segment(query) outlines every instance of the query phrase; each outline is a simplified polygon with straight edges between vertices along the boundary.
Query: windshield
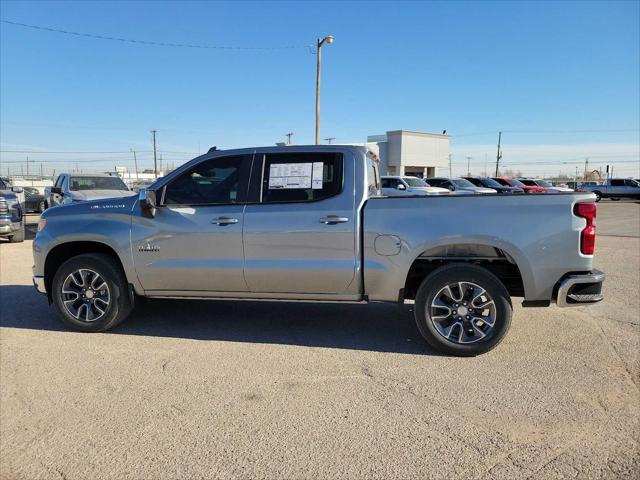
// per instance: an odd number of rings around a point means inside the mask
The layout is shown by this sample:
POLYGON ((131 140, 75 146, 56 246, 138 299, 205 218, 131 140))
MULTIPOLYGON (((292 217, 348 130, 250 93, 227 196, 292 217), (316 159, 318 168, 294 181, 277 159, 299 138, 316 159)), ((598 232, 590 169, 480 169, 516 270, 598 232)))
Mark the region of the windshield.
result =
POLYGON ((507 183, 511 186, 515 186, 519 187, 524 186, 526 185, 522 182, 518 180, 514 179, 510 179, 507 183))
POLYGON ((403 181, 408 185, 411 187, 415 187, 422 188, 427 186, 427 184, 422 180, 418 178, 414 177, 403 177, 403 181))
MULTIPOLYGON (((531 180, 523 179, 525 180, 520 180, 521 183, 527 186, 537 186, 536 182, 532 180, 531 180)), ((514 181, 516 181, 515 179, 514 181)))
POLYGON ((495 188, 496 187, 501 187, 500 183, 490 178, 484 178, 483 177, 482 182, 485 187, 495 188))
POLYGON ((74 177, 70 178, 70 191, 96 190, 128 190, 128 189, 122 180, 118 177, 74 177))
POLYGON ((538 186, 545 187, 550 187, 554 186, 549 182, 544 180, 536 180, 535 182, 538 186))
POLYGON ((451 182, 455 184, 457 186, 464 188, 471 188, 475 186, 472 183, 465 179, 459 178, 461 179, 452 179, 451 182))

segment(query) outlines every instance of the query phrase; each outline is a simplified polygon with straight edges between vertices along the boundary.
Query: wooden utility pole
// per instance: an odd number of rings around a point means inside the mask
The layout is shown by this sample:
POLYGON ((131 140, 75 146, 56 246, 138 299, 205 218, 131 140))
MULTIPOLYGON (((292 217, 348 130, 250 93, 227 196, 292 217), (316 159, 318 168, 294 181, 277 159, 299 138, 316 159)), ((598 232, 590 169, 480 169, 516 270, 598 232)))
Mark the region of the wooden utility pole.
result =
POLYGON ((153 136, 153 148, 154 168, 154 175, 157 180, 158 174, 157 163, 157 159, 156 138, 156 130, 152 130, 151 132, 153 136))
POLYGON ((497 148, 496 165, 495 176, 497 177, 499 173, 499 164, 501 157, 502 159, 501 144, 501 132, 499 132, 499 135, 497 148))
POLYGON ((138 170, 137 163, 137 158, 136 151, 133 149, 131 149, 132 154, 133 152, 134 160, 134 165, 136 177, 136 180, 139 180, 138 170))

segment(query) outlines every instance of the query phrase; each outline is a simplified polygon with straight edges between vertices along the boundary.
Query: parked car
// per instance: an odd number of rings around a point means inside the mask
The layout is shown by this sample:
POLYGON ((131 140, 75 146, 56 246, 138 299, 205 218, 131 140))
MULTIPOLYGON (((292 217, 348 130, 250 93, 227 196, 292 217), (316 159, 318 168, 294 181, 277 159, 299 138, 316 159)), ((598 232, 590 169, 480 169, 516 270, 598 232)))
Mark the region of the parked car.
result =
POLYGON ((509 186, 519 188, 523 190, 526 194, 535 193, 544 193, 545 189, 541 187, 535 186, 527 185, 515 179, 507 177, 492 177, 494 180, 504 186, 509 186))
POLYGON ((23 187, 25 194, 25 212, 36 212, 41 213, 45 210, 45 206, 44 195, 40 193, 38 189, 34 187, 23 187))
POLYGON ((599 201, 603 198, 610 198, 614 200, 618 200, 622 198, 640 199, 640 183, 634 179, 630 178, 615 178, 607 180, 603 185, 585 185, 580 187, 578 191, 585 192, 593 192, 596 196, 596 201, 599 201))
POLYGON ((425 181, 416 177, 407 176, 403 177, 399 176, 383 176, 381 178, 382 194, 386 196, 403 196, 426 195, 441 195, 450 193, 449 189, 429 186, 425 181))
POLYGON ((85 201, 135 195, 135 192, 130 191, 120 177, 115 174, 90 174, 68 173, 61 173, 57 178, 54 186, 45 189, 45 207, 47 208, 59 205, 76 203, 85 201))
POLYGON ((568 181, 570 182, 566 182, 566 186, 574 191, 577 191, 581 186, 586 185, 599 185, 599 182, 593 181, 580 182, 572 181, 568 181))
POLYGON ((595 195, 584 193, 557 196, 495 195, 462 196, 382 197, 377 160, 362 146, 320 145, 252 148, 209 152, 186 163, 135 197, 89 201, 44 211, 33 245, 34 284, 39 292, 47 295, 66 326, 85 332, 106 331, 123 321, 133 310, 137 297, 330 301, 335 302, 415 302, 414 314, 418 329, 431 348, 455 355, 478 355, 496 346, 508 331, 512 315, 511 296, 524 297, 524 307, 587 305, 600 301, 604 274, 593 269, 595 230, 595 195))
POLYGON ((13 186, 7 178, 0 178, 0 238, 6 238, 12 243, 24 242, 25 236, 24 207, 20 197, 23 195, 23 187, 13 186))
POLYGON ((527 186, 537 186, 542 188, 548 193, 552 193, 569 192, 574 191, 568 187, 554 186, 548 181, 540 179, 531 179, 519 178, 518 180, 522 183, 527 186))
POLYGON ((525 192, 521 188, 506 186, 500 184, 491 178, 487 177, 462 177, 464 178, 473 184, 478 187, 484 187, 494 189, 499 194, 522 194, 525 192))
POLYGON ((429 185, 436 187, 441 187, 457 193, 472 194, 497 194, 496 190, 491 188, 481 187, 475 185, 466 179, 455 177, 450 178, 442 177, 427 178, 426 181, 429 185))

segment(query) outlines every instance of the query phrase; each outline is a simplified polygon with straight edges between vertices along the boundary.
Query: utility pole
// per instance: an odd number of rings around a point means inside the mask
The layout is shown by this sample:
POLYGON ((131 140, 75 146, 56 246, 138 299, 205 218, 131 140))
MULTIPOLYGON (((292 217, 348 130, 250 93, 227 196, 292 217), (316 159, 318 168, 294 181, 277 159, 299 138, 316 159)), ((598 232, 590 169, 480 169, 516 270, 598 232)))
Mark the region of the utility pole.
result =
POLYGON ((330 137, 323 139, 329 143, 327 144, 332 144, 332 141, 335 140, 335 137, 330 137))
POLYGON ((294 134, 294 132, 290 132, 285 134, 286 138, 287 136, 287 145, 291 145, 291 138, 294 134))
POLYGON ((315 137, 315 142, 318 146, 320 143, 320 95, 321 73, 321 59, 322 47, 324 43, 331 44, 334 40, 333 36, 330 35, 322 39, 317 39, 317 48, 316 52, 317 56, 317 64, 316 87, 316 114, 315 137))
POLYGON ((156 138, 156 130, 152 130, 151 132, 153 136, 153 148, 154 168, 154 175, 157 180, 158 174, 157 163, 157 159, 156 138))
POLYGON ((43 165, 41 162, 40 167, 40 177, 44 176, 43 175, 43 165))
POLYGON ((499 173, 499 164, 501 157, 502 159, 501 144, 501 132, 500 130, 499 135, 497 148, 496 165, 495 176, 497 177, 499 173))
POLYGON ((487 153, 485 152, 484 170, 483 174, 484 176, 488 176, 487 165, 487 153))
POLYGON ((452 177, 452 154, 448 154, 449 166, 449 176, 452 177))
POLYGON ((159 159, 159 166, 160 164, 159 172, 160 172, 164 171, 162 169, 162 154, 160 154, 159 159))
POLYGON ((585 162, 584 173, 583 177, 584 181, 587 181, 588 163, 588 158, 589 157, 585 158, 585 162))
POLYGON ((134 165, 136 177, 137 182, 139 179, 137 163, 137 157, 136 152, 134 149, 130 149, 133 154, 134 160, 134 165))
POLYGON ((29 176, 29 158, 30 157, 26 156, 26 175, 29 176))
POLYGON ((472 157, 468 156, 466 157, 468 164, 468 169, 467 176, 471 176, 470 169, 470 161, 472 157))

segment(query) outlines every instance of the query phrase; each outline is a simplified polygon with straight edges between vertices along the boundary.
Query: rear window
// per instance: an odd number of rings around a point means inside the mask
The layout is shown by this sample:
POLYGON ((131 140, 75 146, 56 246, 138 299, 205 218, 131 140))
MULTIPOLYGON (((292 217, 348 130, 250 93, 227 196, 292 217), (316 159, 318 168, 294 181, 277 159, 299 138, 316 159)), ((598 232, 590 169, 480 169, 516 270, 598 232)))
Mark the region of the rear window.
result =
POLYGON ((267 154, 265 158, 261 197, 263 203, 302 202, 318 201, 332 197, 342 192, 343 178, 343 157, 341 153, 279 153, 277 154, 267 154))

